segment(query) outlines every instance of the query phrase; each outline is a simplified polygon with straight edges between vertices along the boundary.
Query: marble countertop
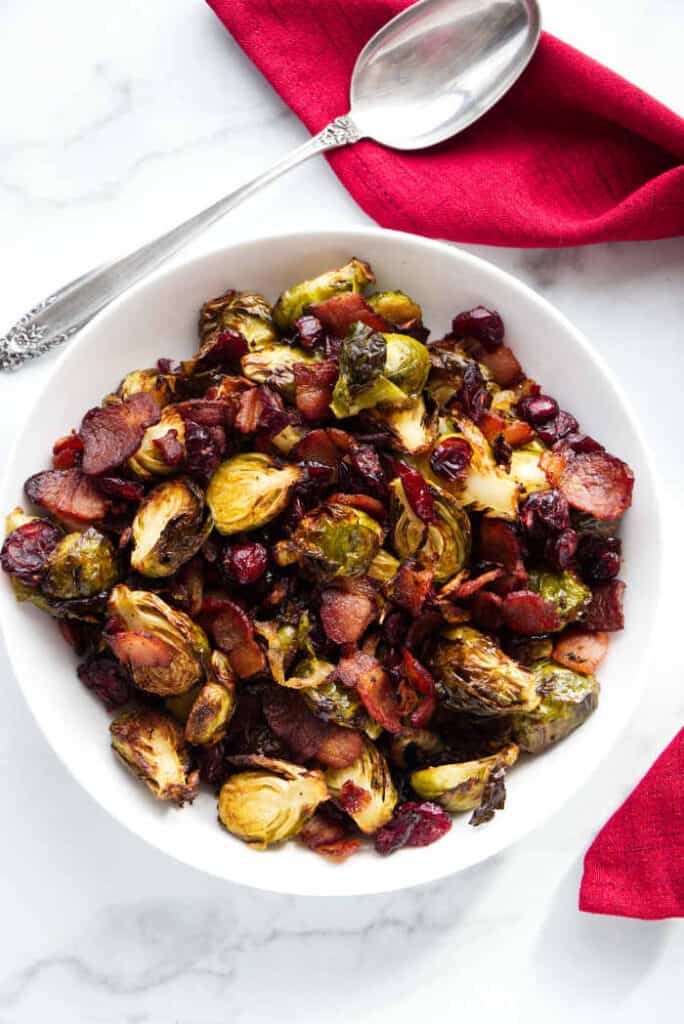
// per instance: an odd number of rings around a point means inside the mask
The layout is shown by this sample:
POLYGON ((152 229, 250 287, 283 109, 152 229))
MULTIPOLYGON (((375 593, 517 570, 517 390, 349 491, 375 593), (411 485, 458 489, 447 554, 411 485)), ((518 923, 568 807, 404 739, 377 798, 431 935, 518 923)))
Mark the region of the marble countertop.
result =
MULTIPOLYGON (((581 915, 576 910, 582 855, 593 836, 684 721, 683 659, 670 650, 681 599, 667 602, 650 669, 654 699, 646 702, 599 773, 540 830, 494 860, 441 883, 402 893, 361 899, 302 899, 259 893, 217 881, 173 862, 124 831, 83 793, 54 757, 39 733, 0 653, 3 711, 0 717, 0 760, 5 781, 1 852, 0 1024, 96 1022, 100 1024, 191 1024, 361 1021, 365 1024, 400 1024, 443 1017, 556 1023, 599 1020, 624 1024, 667 1014, 678 1004, 684 933, 677 922, 647 923, 581 915)), ((280 153, 307 135, 199 0, 122 0, 108 5, 81 0, 5 0, 0 9, 2 118, 0 196, 4 256, 0 319, 8 324, 39 298, 109 255, 141 243, 260 170, 268 153, 280 153)), ((510 271, 554 301, 600 348, 639 413, 660 474, 674 540, 674 511, 682 513, 681 412, 684 239, 555 251, 466 248, 510 271)), ((682 110, 681 45, 684 17, 681 0, 543 0, 546 27, 623 73, 676 109, 682 110)), ((366 222, 323 160, 306 165, 216 226, 195 247, 196 252, 246 236, 255 229, 366 222)), ((51 366, 48 359, 0 382, 0 431, 8 442, 51 366)), ((670 552, 670 593, 683 565, 677 548, 670 552)))

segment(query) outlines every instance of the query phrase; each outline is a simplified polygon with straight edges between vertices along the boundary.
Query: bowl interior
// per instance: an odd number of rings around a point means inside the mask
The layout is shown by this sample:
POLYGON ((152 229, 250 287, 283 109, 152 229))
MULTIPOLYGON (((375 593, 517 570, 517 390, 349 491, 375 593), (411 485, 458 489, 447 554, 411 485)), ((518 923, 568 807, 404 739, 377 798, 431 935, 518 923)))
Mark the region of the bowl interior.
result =
POLYGON ((433 880, 487 858, 533 828, 584 782, 614 741, 636 705, 645 676, 639 669, 656 611, 660 568, 659 514, 653 478, 637 426, 609 372, 577 331, 551 305, 505 273, 448 245, 377 229, 291 234, 252 241, 209 254, 147 280, 105 310, 63 353, 45 390, 25 422, 11 455, 2 491, 2 512, 22 502, 25 476, 49 465, 52 440, 79 424, 82 413, 114 388, 127 370, 153 365, 158 356, 187 357, 195 350, 197 311, 202 302, 232 286, 262 292, 273 301, 285 286, 357 256, 371 261, 381 287, 401 288, 420 302, 434 338, 447 329, 454 312, 481 303, 499 310, 506 324, 507 338, 528 373, 577 416, 583 428, 632 465, 636 475, 635 502, 623 525, 628 630, 614 636, 601 672, 601 707, 582 729, 542 757, 521 762, 509 776, 507 808, 485 827, 474 829, 458 816, 450 833, 436 845, 380 858, 370 849, 337 867, 292 843, 259 855, 217 826, 215 798, 203 792, 193 806, 180 810, 159 804, 118 764, 108 747, 108 715, 75 679, 75 661, 53 622, 33 607, 16 605, 6 577, 0 582, 0 616, 14 671, 39 724, 58 755, 90 794, 131 831, 181 860, 223 878, 271 890, 312 894, 347 894, 386 891, 433 880))

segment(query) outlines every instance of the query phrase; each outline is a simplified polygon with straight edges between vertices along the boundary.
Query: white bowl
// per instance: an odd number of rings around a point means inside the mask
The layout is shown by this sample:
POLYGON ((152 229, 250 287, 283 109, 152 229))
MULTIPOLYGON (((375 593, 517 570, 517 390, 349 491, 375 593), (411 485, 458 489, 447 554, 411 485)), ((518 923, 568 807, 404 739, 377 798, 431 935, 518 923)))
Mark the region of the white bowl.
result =
POLYGON ((627 630, 613 636, 609 653, 600 670, 601 706, 584 727, 546 754, 516 767, 509 776, 507 808, 490 823, 474 830, 461 814, 446 837, 430 847, 400 851, 384 859, 369 847, 343 865, 334 865, 295 844, 257 854, 217 825, 215 797, 204 791, 192 806, 181 810, 157 803, 123 768, 109 750, 108 717, 99 702, 85 691, 75 676, 75 660, 50 619, 33 607, 16 604, 6 577, 0 586, 0 616, 15 675, 47 740, 83 787, 125 827, 171 856, 221 878, 268 890, 302 894, 361 894, 399 889, 447 876, 495 854, 534 828, 581 787, 612 745, 635 708, 648 675, 641 668, 656 613, 661 567, 660 515, 653 475, 637 423, 610 372, 580 333, 546 301, 503 271, 446 244, 374 228, 289 234, 262 238, 210 253, 147 280, 108 307, 66 348, 16 440, 2 489, 1 512, 23 502, 22 486, 26 476, 48 465, 51 442, 78 424, 85 409, 99 402, 130 369, 153 365, 158 356, 188 357, 196 347, 197 312, 202 302, 232 286, 262 292, 272 300, 287 285, 343 263, 352 255, 370 260, 382 287, 400 288, 419 300, 434 337, 447 328, 455 312, 481 303, 501 311, 508 340, 528 373, 578 417, 583 428, 632 465, 636 475, 635 502, 623 525, 627 630))

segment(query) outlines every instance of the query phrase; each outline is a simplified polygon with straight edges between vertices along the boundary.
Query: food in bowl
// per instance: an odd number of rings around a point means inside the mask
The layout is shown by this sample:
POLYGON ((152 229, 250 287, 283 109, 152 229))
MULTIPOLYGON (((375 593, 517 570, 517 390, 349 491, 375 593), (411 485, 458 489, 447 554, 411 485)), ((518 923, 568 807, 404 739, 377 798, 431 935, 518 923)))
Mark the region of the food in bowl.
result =
POLYGON ((294 838, 332 860, 345 860, 370 836, 379 854, 433 842, 451 828, 451 814, 470 812, 472 824, 486 823, 505 802, 504 776, 520 756, 542 753, 582 724, 598 705, 596 672, 612 631, 623 628, 618 522, 631 503, 633 475, 526 376, 505 340, 501 316, 480 306, 457 315, 447 336, 431 341, 417 302, 400 292, 371 292, 375 279, 368 264, 352 258, 345 266, 284 291, 273 307, 260 295, 229 291, 201 307, 199 350, 187 361, 133 371, 53 449, 53 468, 30 476, 24 489, 38 513, 10 512, 1 560, 18 597, 52 614, 81 658, 79 678, 116 715, 110 727, 113 750, 160 801, 191 802, 202 780, 217 790, 219 820, 229 831, 258 849, 294 838))

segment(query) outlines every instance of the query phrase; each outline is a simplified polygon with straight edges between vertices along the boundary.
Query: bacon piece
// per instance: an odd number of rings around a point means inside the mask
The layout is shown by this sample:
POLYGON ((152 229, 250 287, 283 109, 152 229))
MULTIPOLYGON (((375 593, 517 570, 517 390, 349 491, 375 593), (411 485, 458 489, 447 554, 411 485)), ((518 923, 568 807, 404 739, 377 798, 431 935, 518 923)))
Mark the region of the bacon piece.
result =
POLYGON ((175 466, 180 464, 184 460, 185 454, 184 448, 178 438, 178 433, 176 429, 171 428, 160 438, 153 439, 153 443, 155 447, 160 453, 161 457, 166 464, 170 466, 175 466))
POLYGON ((88 411, 83 418, 79 432, 83 445, 82 468, 87 475, 100 475, 110 472, 121 464, 136 451, 139 446, 146 428, 158 422, 160 418, 160 409, 152 395, 140 392, 128 398, 102 407, 96 407, 88 411))
POLYGON ((53 455, 52 463, 54 469, 67 469, 72 468, 80 464, 83 450, 83 443, 79 435, 74 431, 69 435, 63 436, 54 443, 52 451, 53 455))
POLYGON ((248 346, 246 341, 240 333, 229 329, 225 329, 218 332, 211 332, 201 347, 195 358, 195 370, 200 371, 213 366, 219 366, 226 363, 231 364, 238 363, 240 358, 248 352, 248 346))
POLYGON ((246 378, 239 376, 226 375, 221 377, 219 382, 209 387, 205 392, 204 399, 210 401, 221 401, 228 402, 237 401, 243 393, 255 387, 254 383, 246 378))
POLYGON ((483 560, 500 564, 508 572, 515 572, 522 559, 521 546, 514 525, 506 520, 494 518, 483 518, 480 525, 480 556, 483 560))
POLYGON ((589 632, 583 629, 574 628, 565 631, 553 648, 553 660, 566 667, 582 674, 592 674, 604 658, 609 644, 609 634, 603 631, 589 632))
POLYGON ((377 661, 373 656, 362 651, 354 651, 351 655, 346 655, 340 659, 337 666, 336 675, 342 684, 349 687, 355 688, 362 673, 371 671, 378 664, 377 661))
POLYGON ((327 767, 338 768, 346 767, 354 762, 363 753, 363 740, 359 732, 329 722, 327 732, 315 753, 315 758, 327 767))
POLYGON ((298 837, 303 844, 313 851, 335 862, 340 863, 346 860, 359 849, 362 843, 361 838, 350 836, 343 822, 334 820, 329 816, 319 810, 304 826, 300 832, 298 837))
POLYGON ((397 574, 390 582, 388 589, 388 595, 392 601, 409 613, 414 618, 420 614, 431 591, 434 575, 434 571, 430 569, 418 570, 410 563, 405 563, 400 568, 397 574))
POLYGON ((575 452, 566 447, 553 452, 545 453, 540 463, 550 482, 564 494, 572 507, 591 515, 596 519, 605 520, 618 518, 631 506, 634 481, 633 472, 627 464, 603 450, 584 452, 575 452))
POLYGON ((477 577, 466 581, 459 586, 455 596, 457 600, 461 600, 470 597, 489 584, 497 580, 505 575, 503 568, 497 569, 489 570, 477 577))
POLYGON ((331 435, 334 431, 318 428, 305 435, 294 448, 292 454, 297 461, 305 461, 318 462, 331 467, 337 467, 341 460, 341 454, 331 435))
POLYGON ((210 400, 206 399, 190 399, 173 406, 183 418, 205 427, 225 426, 232 427, 237 411, 237 400, 210 400))
POLYGON ((507 627, 516 632, 528 635, 539 634, 557 630, 561 625, 557 610, 536 592, 524 590, 520 590, 507 594, 503 602, 503 612, 504 622, 507 627))
POLYGON ((521 378, 523 374, 522 368, 511 348, 503 344, 491 353, 483 350, 477 354, 477 360, 489 369, 495 382, 502 387, 509 387, 517 383, 521 378))
POLYGON ((489 591, 481 591, 476 593, 470 606, 473 620, 484 629, 491 631, 499 629, 503 624, 503 598, 496 594, 489 591))
POLYGON ((384 505, 378 499, 366 494, 357 494, 335 493, 326 499, 326 504, 333 504, 342 505, 358 509, 366 513, 377 520, 381 522, 386 518, 386 513, 384 505))
POLYGON ((310 305, 309 312, 317 317, 326 330, 338 337, 345 338, 351 325, 356 322, 363 322, 374 330, 382 332, 389 330, 389 326, 382 316, 376 313, 358 292, 347 292, 310 305))
POLYGON ((95 482, 99 490, 111 497, 114 497, 126 501, 140 502, 146 493, 141 483, 118 477, 109 476, 97 478, 95 482))
POLYGON ((297 408, 307 420, 312 421, 323 419, 329 415, 334 386, 338 376, 338 366, 333 360, 323 360, 310 363, 300 363, 294 364, 293 369, 295 384, 295 401, 297 408))
POLYGON ((94 484, 80 469, 73 468, 64 470, 47 470, 31 476, 25 483, 25 492, 30 501, 42 507, 55 516, 68 524, 92 523, 103 519, 107 512, 110 504, 94 484))
POLYGON ((598 585, 593 590, 593 596, 586 612, 586 617, 583 623, 584 628, 591 631, 617 631, 624 628, 623 598, 626 584, 619 580, 614 580, 598 585))
POLYGON ((377 616, 377 605, 375 591, 369 580, 364 577, 341 580, 336 586, 323 590, 320 616, 322 625, 328 639, 337 644, 353 644, 357 642, 370 624, 377 616))
POLYGON ((297 692, 274 686, 265 690, 262 699, 263 713, 272 732, 289 747, 296 758, 301 761, 307 761, 314 756, 328 733, 328 724, 317 718, 310 710, 297 692))
MULTIPOLYGON (((265 656, 255 639, 252 625, 246 613, 240 606, 225 598, 220 611, 212 619, 211 630, 216 646, 226 654, 235 673, 241 678, 247 678, 265 670, 266 666, 265 656)), ((203 611, 207 603, 206 599, 203 603, 203 611)))
POLYGON ((402 727, 399 702, 390 682, 389 675, 375 658, 372 658, 373 666, 359 674, 356 685, 357 692, 369 715, 389 732, 396 733, 400 731, 402 727))
POLYGON ((402 666, 406 679, 416 693, 422 696, 414 710, 410 714, 410 724, 415 728, 426 728, 430 721, 436 709, 436 692, 434 680, 431 674, 422 664, 407 648, 402 648, 402 666))
POLYGON ((174 651, 163 639, 153 634, 141 631, 126 631, 109 633, 105 631, 103 635, 118 660, 124 665, 138 667, 168 667, 173 659, 174 651))
POLYGON ((513 448, 527 443, 534 439, 536 433, 529 424, 521 420, 507 420, 499 414, 486 409, 481 416, 479 426, 490 444, 494 442, 497 436, 502 435, 507 444, 513 448))
POLYGON ((235 428, 242 433, 246 434, 255 432, 258 426, 263 407, 259 394, 258 389, 251 389, 242 393, 239 398, 237 412, 235 416, 234 423, 235 428))

